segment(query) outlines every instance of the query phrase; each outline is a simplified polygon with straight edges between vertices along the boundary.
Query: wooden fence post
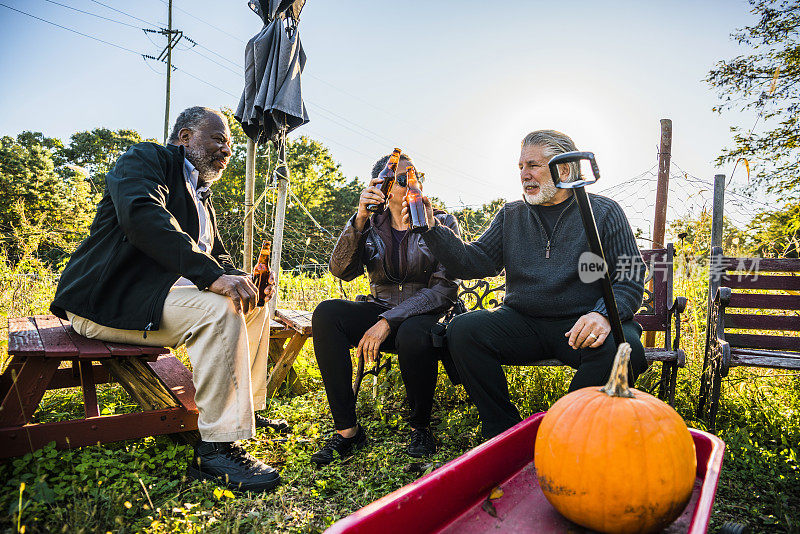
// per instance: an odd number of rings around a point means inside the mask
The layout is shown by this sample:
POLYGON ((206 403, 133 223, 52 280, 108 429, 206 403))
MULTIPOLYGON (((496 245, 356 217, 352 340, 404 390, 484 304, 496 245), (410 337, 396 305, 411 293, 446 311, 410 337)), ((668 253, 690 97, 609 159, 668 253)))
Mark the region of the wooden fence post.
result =
MULTIPOLYGON (((652 248, 657 249, 664 248, 665 232, 668 198, 672 135, 672 119, 660 119, 661 129, 658 159, 658 175, 653 229, 652 248)), ((656 332, 646 332, 644 344, 647 347, 654 347, 656 332)), ((652 281, 649 288, 652 290, 652 281)))

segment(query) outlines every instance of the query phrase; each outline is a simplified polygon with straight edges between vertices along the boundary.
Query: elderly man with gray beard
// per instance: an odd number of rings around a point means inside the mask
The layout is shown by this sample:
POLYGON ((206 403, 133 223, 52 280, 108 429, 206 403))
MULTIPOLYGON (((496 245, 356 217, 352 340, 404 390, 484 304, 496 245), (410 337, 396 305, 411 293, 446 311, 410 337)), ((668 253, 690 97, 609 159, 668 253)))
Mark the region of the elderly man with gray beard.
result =
MULTIPOLYGON (((231 135, 225 115, 206 107, 192 107, 179 114, 167 146, 140 142, 129 149, 106 176, 106 189, 87 237, 74 252, 62 274, 51 309, 57 316, 69 319, 75 330, 83 336, 114 342, 175 347, 185 344, 192 365, 200 437, 187 472, 191 478, 212 480, 229 488, 257 491, 271 490, 281 482, 277 471, 249 455, 236 441, 253 437, 257 426, 270 426, 270 421, 254 414, 254 409, 265 408, 268 328, 264 328, 264 308, 255 308, 257 290, 248 274, 236 269, 220 238, 209 189, 221 176, 231 156, 231 135)), ((267 300, 275 289, 268 287, 267 300)))
MULTIPOLYGON (((507 292, 502 306, 493 311, 474 311, 455 317, 448 326, 448 346, 467 392, 478 408, 484 437, 488 439, 504 431, 520 421, 519 411, 511 401, 502 365, 529 365, 541 360, 556 358, 577 370, 568 390, 604 384, 608 378, 616 350, 612 338, 607 342, 611 329, 599 281, 584 283, 579 276, 580 263, 590 249, 572 190, 555 188, 547 163, 555 155, 576 150, 574 142, 565 134, 550 129, 529 133, 522 142, 519 166, 524 199, 504 204, 488 228, 475 242, 466 243, 433 217, 430 203, 425 199, 429 230, 423 234, 424 241, 452 277, 474 279, 497 275, 505 268, 507 292)), ((632 319, 643 299, 644 266, 631 228, 621 207, 611 199, 590 193, 590 199, 610 273, 626 340, 632 345, 630 383, 647 367, 641 340, 641 327, 632 319)), ((580 174, 578 163, 559 165, 560 180, 567 182, 577 179, 580 174)))

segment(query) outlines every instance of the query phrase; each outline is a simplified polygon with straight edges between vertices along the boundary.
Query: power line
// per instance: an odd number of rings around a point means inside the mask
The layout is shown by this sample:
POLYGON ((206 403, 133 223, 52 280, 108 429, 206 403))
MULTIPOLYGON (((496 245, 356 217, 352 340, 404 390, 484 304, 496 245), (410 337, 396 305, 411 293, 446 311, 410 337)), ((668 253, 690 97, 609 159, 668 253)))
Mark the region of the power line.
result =
MULTIPOLYGON (((244 43, 240 37, 232 34, 202 19, 183 9, 179 7, 175 6, 174 9, 182 12, 190 17, 195 19, 202 23, 207 25, 232 38, 244 43)), ((161 0, 165 5, 169 2, 166 0, 161 0)))
POLYGON ((220 62, 215 60, 200 52, 194 47, 186 47, 185 50, 194 52, 195 53, 209 61, 237 75, 242 75, 243 71, 243 68, 237 71, 220 62))
MULTIPOLYGON (((479 178, 464 172, 460 170, 438 162, 436 159, 413 149, 408 150, 413 153, 417 157, 427 161, 440 168, 460 175, 482 186, 490 185, 489 183, 479 178)), ((310 100, 306 99, 307 102, 329 114, 357 127, 373 135, 387 143, 394 145, 395 141, 360 125, 310 100)), ((337 124, 363 136, 368 137, 365 134, 355 131, 340 123, 337 124)), ((378 142, 374 137, 372 140, 378 142)))
POLYGON ((90 12, 86 11, 64 4, 57 2, 53 0, 43 0, 45 1, 68 9, 85 14, 108 21, 112 22, 129 27, 137 29, 141 29, 140 27, 132 24, 102 16, 95 13, 90 12))
POLYGON ((218 90, 230 96, 238 99, 242 95, 237 95, 230 92, 203 79, 199 77, 194 75, 189 72, 174 65, 173 64, 173 69, 177 70, 194 79, 209 86, 218 90))
MULTIPOLYGON (((438 139, 452 146, 468 153, 472 156, 478 156, 489 161, 489 158, 475 150, 453 142, 450 140, 435 134, 431 130, 389 111, 366 100, 311 73, 307 73, 304 75, 319 81, 332 88, 395 119, 413 126, 417 129, 427 132, 433 135, 438 139)), ((232 34, 205 20, 189 12, 178 7, 174 8, 186 14, 192 18, 244 44, 248 43, 240 37, 232 34)), ((205 47, 210 52, 224 60, 243 70, 243 67, 237 63, 230 60, 205 47)), ((160 0, 166 4, 168 0, 160 0)), ((482 181, 478 181, 481 185, 485 185, 482 181)))
POLYGON ((3 3, 0 3, 1 6, 35 19, 71 32, 94 40, 116 48, 130 52, 137 55, 141 56, 142 54, 134 50, 99 38, 62 25, 53 22, 36 16, 3 3))
POLYGON ((124 15, 144 23, 150 26, 154 26, 158 27, 159 25, 145 20, 113 7, 106 4, 97 0, 90 0, 97 4, 124 15))

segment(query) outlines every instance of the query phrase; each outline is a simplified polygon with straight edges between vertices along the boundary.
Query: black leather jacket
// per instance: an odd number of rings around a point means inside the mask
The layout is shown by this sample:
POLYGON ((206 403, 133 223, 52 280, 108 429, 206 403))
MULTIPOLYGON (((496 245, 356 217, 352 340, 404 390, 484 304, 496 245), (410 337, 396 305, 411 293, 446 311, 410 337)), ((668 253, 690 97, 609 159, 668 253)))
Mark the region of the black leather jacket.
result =
MULTIPOLYGON (((371 216, 360 233, 354 226, 355 214, 347 223, 335 246, 329 264, 331 273, 348 282, 363 274, 365 267, 370 281, 371 294, 366 299, 385 306, 388 310, 381 314, 394 327, 409 317, 417 315, 444 313, 452 307, 457 298, 458 280, 448 275, 424 242, 423 235, 409 232, 401 244, 399 272, 394 274, 390 259, 393 245, 390 211, 386 210, 383 214, 371 216)), ((438 210, 435 215, 440 223, 449 227, 454 233, 459 234, 458 224, 454 216, 438 210)))

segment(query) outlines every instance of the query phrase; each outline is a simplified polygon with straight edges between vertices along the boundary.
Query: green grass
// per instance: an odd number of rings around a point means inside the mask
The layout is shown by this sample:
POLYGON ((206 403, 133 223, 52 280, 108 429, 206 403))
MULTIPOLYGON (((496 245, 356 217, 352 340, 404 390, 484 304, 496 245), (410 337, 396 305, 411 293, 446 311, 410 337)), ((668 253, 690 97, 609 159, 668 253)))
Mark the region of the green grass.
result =
MULTIPOLYGON (((372 399, 372 378, 365 379, 358 405, 359 418, 369 434, 369 446, 347 461, 337 461, 322 470, 313 469, 309 458, 333 427, 310 343, 295 366, 309 393, 291 398, 284 392, 269 402, 268 415, 287 418, 294 428, 288 437, 263 432, 245 444, 253 455, 279 468, 285 484, 267 495, 225 493, 212 484, 187 481, 182 475, 192 450, 163 437, 62 451, 50 447, 0 465, 0 531, 16 532, 18 523, 27 532, 317 532, 359 508, 421 476, 407 471, 412 460, 402 453, 408 429, 405 423, 404 391, 395 365, 372 399)), ((729 520, 748 524, 754 532, 800 532, 800 375, 759 369, 734 369, 724 383, 717 433, 728 444, 710 532, 729 520)), ((441 371, 436 393, 434 429, 442 444, 433 461, 449 461, 480 443, 477 414, 460 387, 452 386, 441 371)), ((564 394, 573 371, 565 368, 508 368, 511 393, 524 416, 545 410, 564 394)), ((703 307, 690 305, 684 318, 682 337, 690 364, 679 372, 676 408, 691 427, 704 428, 693 416, 698 392, 705 318, 703 307)), ((52 277, 23 278, 0 272, 4 278, 0 300, 4 315, 45 313, 52 289, 52 277)), ((281 306, 311 309, 321 299, 354 295, 365 290, 364 279, 341 286, 329 276, 318 279, 286 276, 281 306)), ((82 415, 78 389, 48 392, 36 419, 40 421, 58 420, 82 415)), ((107 414, 134 411, 135 405, 118 386, 100 387, 99 402, 107 414)), ((704 303, 703 273, 676 282, 676 293, 704 303)), ((657 368, 642 375, 636 386, 652 392, 658 379, 657 368)))

